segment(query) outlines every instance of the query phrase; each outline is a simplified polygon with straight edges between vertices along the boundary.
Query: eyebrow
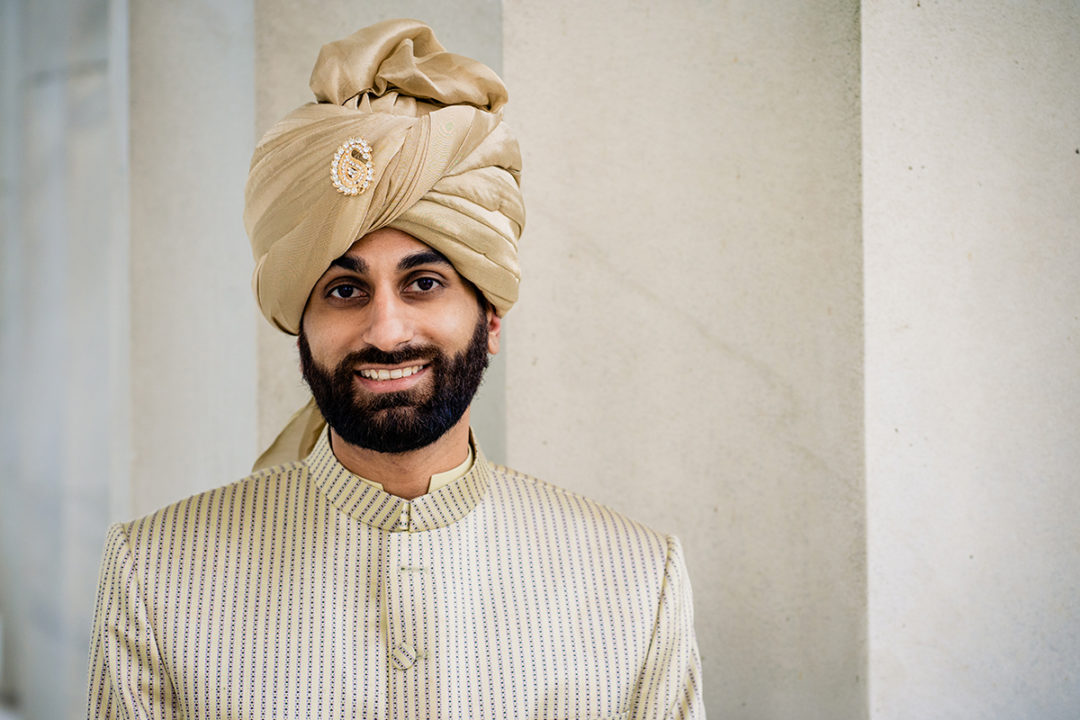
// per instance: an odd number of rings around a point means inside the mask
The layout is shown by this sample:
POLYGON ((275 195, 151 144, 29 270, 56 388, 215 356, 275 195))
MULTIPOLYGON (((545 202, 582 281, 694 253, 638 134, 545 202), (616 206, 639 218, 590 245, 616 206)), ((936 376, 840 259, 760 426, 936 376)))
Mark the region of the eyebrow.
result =
POLYGON ((364 274, 367 270, 367 265, 364 260, 347 255, 342 255, 331 262, 331 267, 335 266, 344 268, 358 274, 364 274))
POLYGON ((428 249, 411 254, 403 258, 398 264, 398 271, 403 272, 423 265, 432 264, 443 264, 453 267, 452 263, 442 254, 434 250, 428 249))
MULTIPOLYGON (((406 256, 399 261, 397 268, 400 273, 421 266, 429 264, 443 264, 453 267, 452 263, 442 254, 434 250, 429 249, 416 252, 406 256)), ((368 270, 368 265, 363 259, 348 255, 344 255, 333 260, 331 266, 341 267, 357 274, 366 274, 368 270)))

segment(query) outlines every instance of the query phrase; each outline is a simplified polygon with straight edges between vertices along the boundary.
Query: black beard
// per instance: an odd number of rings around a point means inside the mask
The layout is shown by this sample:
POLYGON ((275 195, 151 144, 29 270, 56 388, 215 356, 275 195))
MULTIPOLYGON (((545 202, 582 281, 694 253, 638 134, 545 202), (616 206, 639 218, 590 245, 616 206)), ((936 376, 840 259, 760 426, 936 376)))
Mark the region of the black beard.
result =
POLYGON ((303 375, 323 416, 331 428, 347 443, 382 453, 404 453, 430 445, 459 421, 474 397, 488 363, 486 317, 482 313, 469 346, 452 358, 434 345, 412 347, 388 353, 372 347, 348 354, 332 371, 321 367, 312 356, 302 328, 299 339, 299 351, 303 375), (355 391, 355 368, 363 364, 399 365, 416 359, 428 364, 432 379, 429 390, 410 390, 359 397, 355 391))

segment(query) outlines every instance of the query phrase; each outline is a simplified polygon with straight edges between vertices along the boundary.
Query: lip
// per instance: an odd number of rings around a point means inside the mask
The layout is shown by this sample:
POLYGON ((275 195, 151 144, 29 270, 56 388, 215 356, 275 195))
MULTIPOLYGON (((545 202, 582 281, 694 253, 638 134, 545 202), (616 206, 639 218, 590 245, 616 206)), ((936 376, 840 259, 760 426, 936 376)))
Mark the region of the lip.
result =
POLYGON ((370 392, 374 393, 397 392, 410 389, 419 384, 429 373, 431 368, 429 360, 415 361, 396 366, 366 366, 357 368, 354 372, 354 377, 361 387, 370 392), (406 376, 386 379, 376 379, 363 376, 361 371, 400 371, 415 367, 421 365, 420 369, 406 376))

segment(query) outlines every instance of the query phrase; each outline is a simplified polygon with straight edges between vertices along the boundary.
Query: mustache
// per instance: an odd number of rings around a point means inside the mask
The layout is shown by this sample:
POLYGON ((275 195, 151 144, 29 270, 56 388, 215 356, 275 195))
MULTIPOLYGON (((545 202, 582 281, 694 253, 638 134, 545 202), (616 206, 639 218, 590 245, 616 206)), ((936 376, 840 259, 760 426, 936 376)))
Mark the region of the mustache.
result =
POLYGON ((417 360, 427 361, 437 359, 440 355, 440 350, 436 347, 428 345, 408 347, 393 351, 385 351, 374 347, 370 347, 349 353, 339 364, 338 368, 351 368, 357 365, 366 364, 376 364, 395 365, 417 360))

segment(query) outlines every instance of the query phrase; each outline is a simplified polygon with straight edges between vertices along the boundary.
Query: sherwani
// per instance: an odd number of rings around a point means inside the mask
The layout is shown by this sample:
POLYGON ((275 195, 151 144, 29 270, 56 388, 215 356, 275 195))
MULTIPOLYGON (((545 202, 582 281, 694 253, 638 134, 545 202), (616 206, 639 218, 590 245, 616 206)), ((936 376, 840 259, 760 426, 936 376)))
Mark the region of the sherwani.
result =
POLYGON ((90 656, 88 718, 372 718, 594 719, 703 717, 699 659, 694 636, 690 588, 678 543, 587 499, 487 461, 479 450, 470 472, 446 486, 409 502, 362 482, 336 460, 325 433, 305 460, 260 471, 237 483, 188 498, 144 518, 109 528, 100 578, 90 656))

